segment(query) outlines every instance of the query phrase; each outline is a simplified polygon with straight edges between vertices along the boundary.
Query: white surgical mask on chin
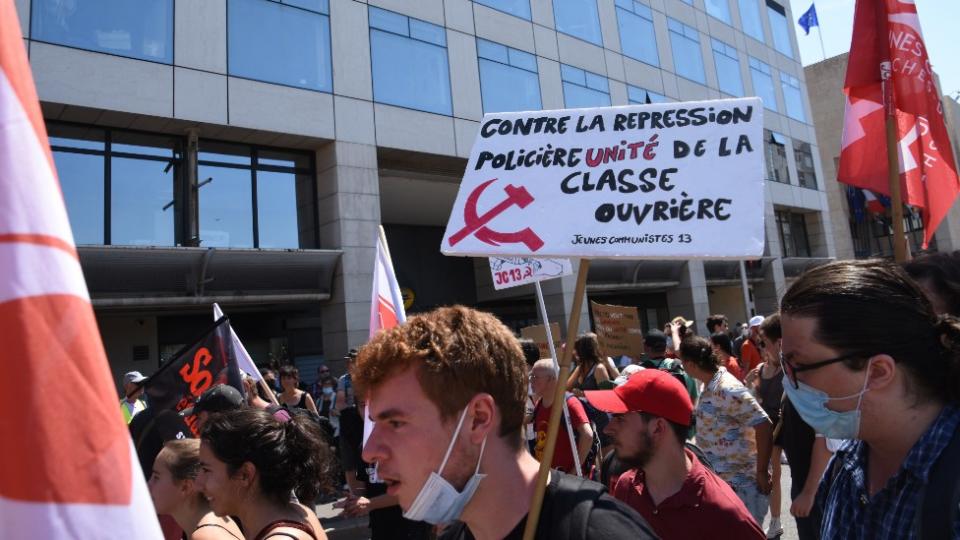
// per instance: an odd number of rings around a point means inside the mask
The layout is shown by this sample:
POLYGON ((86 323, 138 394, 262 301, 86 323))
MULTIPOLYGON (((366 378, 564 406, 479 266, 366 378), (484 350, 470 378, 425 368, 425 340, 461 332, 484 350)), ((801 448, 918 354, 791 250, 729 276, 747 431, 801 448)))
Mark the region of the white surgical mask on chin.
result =
POLYGON ((450 456, 465 418, 466 408, 462 414, 442 462, 437 472, 432 472, 409 509, 404 512, 403 516, 407 519, 415 521, 422 521, 432 524, 443 524, 458 519, 477 489, 480 482, 486 475, 478 472, 485 446, 486 439, 483 441, 475 472, 466 484, 462 492, 458 492, 441 474, 450 456))

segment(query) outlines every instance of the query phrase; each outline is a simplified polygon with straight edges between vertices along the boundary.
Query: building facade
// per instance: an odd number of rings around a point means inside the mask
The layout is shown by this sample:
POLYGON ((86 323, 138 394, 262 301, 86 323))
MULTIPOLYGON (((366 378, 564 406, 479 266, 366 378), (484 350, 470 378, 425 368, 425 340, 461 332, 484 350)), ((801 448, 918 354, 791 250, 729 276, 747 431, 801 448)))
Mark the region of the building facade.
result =
MULTIPOLYGON (((773 0, 155 0, 144 4, 118 0, 16 0, 72 226, 113 370, 153 370, 160 360, 212 322, 209 303, 219 301, 257 361, 296 360, 308 381, 319 358, 335 359, 367 338, 371 278, 377 226, 384 224, 399 281, 413 312, 456 302, 491 310, 516 329, 538 321, 531 287, 495 292, 486 260, 442 257, 437 249, 483 112, 580 107, 759 95, 764 100, 767 246, 763 259, 747 262, 751 312, 746 312, 737 261, 596 261, 589 272, 588 297, 597 302, 638 306, 646 328, 660 327, 676 314, 695 319, 703 333, 706 315, 720 311, 741 322, 754 312, 770 313, 791 276, 837 254, 817 143, 789 5, 773 0)), ((575 276, 544 284, 550 317, 564 326, 571 305, 575 276)), ((585 306, 581 327, 590 323, 585 306)))
MULTIPOLYGON (((846 185, 838 182, 837 178, 846 99, 843 88, 847 65, 847 53, 805 67, 808 89, 813 110, 813 118, 820 147, 820 158, 834 227, 831 231, 838 259, 845 259, 881 257, 893 258, 892 225, 889 211, 873 212, 863 209, 858 210, 859 204, 852 202, 846 185)), ((960 249, 960 205, 955 204, 938 227, 927 251, 952 251, 960 249)), ((960 149, 960 105, 945 95, 942 99, 945 120, 955 157, 960 149)), ((921 253, 924 229, 920 213, 905 206, 904 223, 911 253, 921 253)), ((885 154, 880 153, 880 158, 885 160, 885 154)))

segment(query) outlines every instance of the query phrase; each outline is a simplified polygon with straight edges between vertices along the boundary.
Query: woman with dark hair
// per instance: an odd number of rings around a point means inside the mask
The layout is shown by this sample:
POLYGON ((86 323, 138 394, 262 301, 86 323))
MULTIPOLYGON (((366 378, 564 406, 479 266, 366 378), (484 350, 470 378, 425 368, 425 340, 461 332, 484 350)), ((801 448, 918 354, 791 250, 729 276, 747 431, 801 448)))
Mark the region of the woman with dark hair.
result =
POLYGON ((603 356, 601 356, 599 342, 596 334, 591 332, 579 335, 574 345, 574 352, 577 362, 577 366, 568 378, 567 389, 581 396, 583 391, 599 389, 599 384, 614 379, 610 375, 607 364, 603 356))
POLYGON ((299 389, 299 371, 294 365, 284 365, 279 370, 282 392, 279 394, 278 399, 282 405, 286 405, 289 408, 293 407, 308 410, 315 414, 319 414, 315 402, 309 393, 299 389))
POLYGON ((721 364, 726 368, 728 372, 742 382, 744 374, 742 372, 738 360, 733 353, 733 343, 729 336, 726 332, 716 332, 711 335, 710 339, 714 352, 717 354, 721 364))
POLYGON ((695 411, 697 443, 705 453, 716 473, 730 484, 761 528, 767 511, 771 480, 769 469, 772 440, 772 425, 767 415, 747 388, 723 367, 709 340, 691 334, 680 343, 679 357, 686 372, 704 384, 695 411))
POLYGON ((214 512, 219 516, 236 516, 244 528, 244 536, 249 540, 264 540, 270 538, 302 540, 327 538, 312 510, 292 499, 294 494, 302 501, 313 502, 329 478, 332 457, 317 424, 303 413, 297 414, 281 409, 272 414, 266 411, 249 408, 213 415, 202 433, 200 449, 201 472, 198 481, 214 512))
POLYGON ((837 451, 821 483, 817 498, 822 511, 821 538, 960 538, 960 517, 957 506, 959 476, 955 469, 960 457, 960 321, 952 316, 938 315, 921 289, 899 266, 883 261, 841 261, 806 271, 789 289, 781 302, 782 350, 785 371, 784 390, 797 412, 815 431, 827 437, 853 439, 837 451))
POLYGON ((197 486, 196 479, 200 470, 199 451, 200 442, 197 438, 168 441, 155 459, 152 474, 148 484, 152 500, 158 514, 172 516, 182 530, 184 540, 242 540, 242 533, 236 524, 228 517, 219 517, 213 513, 207 500, 197 486))

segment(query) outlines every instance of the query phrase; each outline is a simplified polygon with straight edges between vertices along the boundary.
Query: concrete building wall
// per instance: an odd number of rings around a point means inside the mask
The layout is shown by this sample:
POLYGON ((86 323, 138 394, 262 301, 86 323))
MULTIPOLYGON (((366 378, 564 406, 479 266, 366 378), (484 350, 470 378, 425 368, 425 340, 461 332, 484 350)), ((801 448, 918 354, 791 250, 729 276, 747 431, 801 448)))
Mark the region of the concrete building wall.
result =
MULTIPOLYGON (((767 183, 765 205, 768 266, 768 282, 756 288, 758 307, 774 308, 785 283, 775 209, 808 212, 813 256, 833 257, 846 248, 841 237, 829 233, 846 221, 832 218, 827 166, 816 162, 817 189, 798 186, 792 141, 808 142, 816 155, 823 144, 810 122, 817 117, 806 91, 801 92, 806 122, 789 118, 778 74, 786 73, 799 79, 803 89, 807 75, 800 65, 796 36, 792 34, 793 59, 775 50, 765 5, 757 0, 766 39, 764 44, 742 32, 737 2, 730 2, 732 26, 708 15, 701 1, 692 6, 680 0, 651 0, 659 65, 655 67, 624 55, 614 0, 597 0, 602 47, 557 31, 551 0, 531 0, 531 22, 467 0, 329 0, 332 92, 321 92, 235 77, 228 72, 228 0, 176 0, 172 65, 167 65, 29 40, 29 51, 41 101, 52 111, 67 110, 62 120, 180 133, 189 128, 199 137, 305 148, 316 153, 320 247, 344 250, 331 301, 323 309, 324 354, 332 359, 366 339, 372 263, 377 224, 391 215, 410 213, 395 211, 396 199, 384 198, 381 190, 395 192, 414 186, 446 192, 452 178, 434 180, 383 172, 377 154, 386 150, 462 159, 468 157, 483 114, 476 41, 479 37, 536 55, 543 109, 564 108, 561 63, 607 77, 612 105, 628 104, 628 86, 639 87, 678 101, 721 98, 710 37, 737 47, 744 95, 755 95, 747 59, 752 56, 772 67, 777 111, 764 110, 764 127, 785 135, 791 184, 767 183), (374 102, 368 7, 372 5, 444 27, 452 101, 450 116, 374 102), (667 24, 669 17, 699 30, 705 85, 679 76, 667 24)), ((701 333, 706 316, 719 310, 712 306, 702 262, 692 261, 683 266, 679 286, 667 293, 672 314, 696 319, 701 333)), ((576 278, 570 277, 544 286, 551 319, 567 321, 576 278)), ((31 0, 16 0, 27 37, 31 0)), ((425 209, 421 225, 442 225, 436 209, 425 209)), ((478 277, 478 299, 491 299, 512 293, 493 294, 478 277)), ((788 22, 795 20, 788 2, 783 2, 788 22)), ((586 305, 581 315, 581 330, 587 325, 586 305)))

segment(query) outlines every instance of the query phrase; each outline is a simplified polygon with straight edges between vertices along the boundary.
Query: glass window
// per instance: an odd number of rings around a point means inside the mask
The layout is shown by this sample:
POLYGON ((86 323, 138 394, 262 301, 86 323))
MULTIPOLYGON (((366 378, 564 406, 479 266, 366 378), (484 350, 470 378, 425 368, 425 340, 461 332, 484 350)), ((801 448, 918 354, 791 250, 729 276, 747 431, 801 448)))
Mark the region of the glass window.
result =
POLYGON ((761 42, 765 42, 758 0, 738 0, 738 3, 742 27, 745 34, 761 42))
POLYGON ((175 176, 173 168, 167 169, 164 162, 138 159, 113 157, 111 161, 111 245, 168 246, 175 246, 174 229, 175 217, 174 180, 175 176))
POLYGON ((531 9, 529 0, 474 0, 475 2, 512 15, 531 21, 531 9))
POLYGON ((792 118, 805 123, 805 115, 800 83, 798 79, 788 74, 780 72, 781 86, 783 93, 787 115, 792 118))
POLYGON ((81 126, 50 123, 48 127, 52 148, 71 225, 77 244, 171 246, 176 244, 177 233, 176 222, 180 217, 180 206, 175 204, 174 194, 179 184, 180 174, 179 142, 176 138, 121 131, 113 131, 81 126))
POLYGON ((94 51, 169 64, 173 62, 173 0, 154 0, 147 2, 135 2, 128 0, 71 1, 55 0, 34 0, 32 4, 31 35, 33 39, 94 51))
POLYGON ((651 8, 632 0, 617 0, 616 8, 621 46, 623 54, 627 56, 654 66, 659 66, 659 60, 651 8))
POLYGON ((781 53, 788 57, 793 58, 793 52, 790 34, 791 30, 786 17, 786 12, 783 6, 773 0, 766 0, 767 12, 773 38, 775 49, 781 53))
POLYGON ((652 92, 648 90, 633 86, 628 85, 627 90, 629 104, 639 104, 662 103, 670 101, 666 96, 652 92))
POLYGON ((704 66, 699 41, 699 34, 696 29, 671 18, 668 18, 668 25, 676 74, 693 81, 705 84, 704 66))
POLYGON ((755 94, 761 98, 765 107, 773 111, 778 111, 777 103, 771 69, 768 65, 752 57, 749 57, 749 65, 755 94))
POLYGON ((330 25, 325 3, 298 1, 297 5, 312 5, 325 11, 316 11, 290 6, 267 0, 229 0, 229 38, 229 71, 231 75, 284 85, 328 92, 332 92, 332 84, 330 40, 330 25))
POLYGON ((776 219, 784 257, 810 257, 811 253, 804 214, 800 213, 784 211, 775 211, 776 219))
POLYGON ((445 32, 442 27, 370 6, 370 32, 374 101, 438 114, 453 115, 445 32))
POLYGON ((259 248, 282 248, 299 247, 299 239, 297 217, 296 175, 292 173, 281 172, 257 171, 257 206, 259 237, 259 248))
POLYGON ((484 113, 497 112, 538 110, 542 108, 536 58, 532 54, 478 38, 477 45, 483 107, 484 113))
POLYGON ((743 96, 743 87, 740 68, 738 51, 734 47, 716 39, 711 39, 711 44, 717 73, 719 88, 722 92, 738 97, 743 96))
POLYGON ((198 170, 199 230, 201 247, 228 247, 249 248, 254 247, 253 236, 253 222, 251 173, 250 169, 231 168, 209 165, 199 165, 198 170))
POLYGON ((556 29, 561 32, 600 46, 603 45, 599 16, 596 0, 553 0, 553 5, 556 29))
POLYGON ((764 129, 766 171, 766 179, 772 181, 788 184, 790 183, 786 152, 786 138, 781 134, 764 129))
MULTIPOLYGON (((104 155, 92 155, 53 150, 53 155, 74 238, 75 245, 102 245, 104 241, 104 155)), ((60 139, 61 144, 67 141, 60 139)))
POLYGON ((793 146, 799 186, 817 190, 817 184, 815 168, 813 159, 812 148, 809 143, 794 139, 793 146))
POLYGON ((314 243, 314 194, 312 167, 309 157, 304 154, 207 141, 201 141, 199 156, 199 205, 201 247, 310 248, 314 243))
POLYGON ((605 77, 570 66, 561 63, 561 74, 562 78, 565 104, 566 108, 581 108, 607 106, 611 105, 608 82, 605 77))
POLYGON ((731 24, 731 18, 728 0, 705 0, 705 5, 707 13, 717 19, 727 24, 731 24))

